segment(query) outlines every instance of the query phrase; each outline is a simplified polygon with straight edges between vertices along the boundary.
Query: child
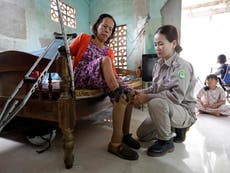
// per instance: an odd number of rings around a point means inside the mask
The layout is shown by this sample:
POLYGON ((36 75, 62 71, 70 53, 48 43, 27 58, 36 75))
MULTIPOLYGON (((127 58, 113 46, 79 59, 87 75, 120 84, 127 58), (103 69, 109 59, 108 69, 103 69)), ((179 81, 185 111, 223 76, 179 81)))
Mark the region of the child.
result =
POLYGON ((227 62, 226 64, 227 59, 225 55, 223 54, 222 54, 217 57, 217 61, 220 65, 215 73, 215 75, 220 76, 222 80, 223 80, 226 73, 226 70, 228 66, 227 62))
POLYGON ((221 80, 215 74, 211 74, 206 77, 205 87, 200 90, 197 96, 197 102, 196 106, 199 112, 202 113, 207 113, 216 116, 222 116, 220 115, 226 116, 230 115, 230 106, 225 104, 226 102, 226 97, 225 92, 223 88, 217 86, 218 80, 221 86, 222 86, 221 80))

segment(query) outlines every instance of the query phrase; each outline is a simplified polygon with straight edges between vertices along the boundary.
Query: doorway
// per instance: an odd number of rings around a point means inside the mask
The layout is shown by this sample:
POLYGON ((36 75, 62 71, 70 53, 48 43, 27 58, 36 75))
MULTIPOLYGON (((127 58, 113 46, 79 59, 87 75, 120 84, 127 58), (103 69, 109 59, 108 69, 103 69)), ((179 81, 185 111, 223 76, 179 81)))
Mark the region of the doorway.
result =
POLYGON ((220 54, 225 54, 228 59, 228 63, 230 63, 230 13, 230 0, 192 0, 182 0, 182 8, 181 31, 181 43, 183 50, 181 56, 186 59, 192 63, 195 71, 196 76, 201 80, 199 81, 204 81, 206 76, 211 73, 216 71, 214 70, 218 67, 217 60, 217 56, 220 54))

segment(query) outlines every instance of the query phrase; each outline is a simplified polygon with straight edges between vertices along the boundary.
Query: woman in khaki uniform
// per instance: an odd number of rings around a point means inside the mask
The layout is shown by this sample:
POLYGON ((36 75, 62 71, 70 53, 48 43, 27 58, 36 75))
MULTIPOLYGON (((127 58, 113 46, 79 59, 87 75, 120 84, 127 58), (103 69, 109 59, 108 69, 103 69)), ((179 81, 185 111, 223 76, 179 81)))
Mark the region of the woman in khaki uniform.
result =
POLYGON ((147 154, 154 157, 163 155, 174 150, 174 146, 173 142, 183 142, 185 139, 185 135, 187 128, 191 126, 196 121, 195 112, 195 108, 194 89, 196 81, 192 65, 190 63, 179 57, 178 53, 183 49, 179 46, 178 33, 175 27, 171 25, 164 25, 157 29, 154 36, 154 46, 157 54, 160 59, 153 67, 153 73, 152 86, 146 89, 136 92, 138 93, 135 97, 134 103, 137 105, 148 103, 149 114, 150 116, 146 118, 137 130, 137 135, 141 141, 149 141, 156 139, 153 145, 148 148, 147 154))

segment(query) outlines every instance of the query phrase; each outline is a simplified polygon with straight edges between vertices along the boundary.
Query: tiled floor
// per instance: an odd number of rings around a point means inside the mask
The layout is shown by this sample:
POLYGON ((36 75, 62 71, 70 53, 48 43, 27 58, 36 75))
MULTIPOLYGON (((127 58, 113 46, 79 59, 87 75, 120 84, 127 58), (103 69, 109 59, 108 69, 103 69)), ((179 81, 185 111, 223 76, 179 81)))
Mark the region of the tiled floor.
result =
MULTIPOLYGON (((6 134, 0 136, 0 173, 119 173, 151 173, 224 173, 228 173, 230 169, 230 139, 229 135, 230 131, 230 117, 217 117, 206 115, 199 115, 196 124, 190 128, 187 134, 187 138, 185 142, 181 144, 175 144, 175 151, 162 157, 156 158, 150 157, 146 155, 146 150, 150 143, 142 143, 142 148, 138 152, 140 156, 138 161, 129 161, 120 159, 106 151, 111 134, 111 123, 108 115, 111 111, 102 111, 102 115, 96 115, 97 121, 92 121, 95 117, 90 117, 91 121, 85 120, 79 122, 75 132, 76 139, 75 152, 75 159, 73 168, 69 170, 64 169, 63 160, 62 146, 60 134, 59 133, 53 142, 51 149, 41 154, 36 153, 37 148, 33 147, 25 140, 23 136, 14 132, 6 134)), ((132 124, 132 131, 135 131, 136 128, 147 115, 147 111, 143 111, 135 109, 132 124)))

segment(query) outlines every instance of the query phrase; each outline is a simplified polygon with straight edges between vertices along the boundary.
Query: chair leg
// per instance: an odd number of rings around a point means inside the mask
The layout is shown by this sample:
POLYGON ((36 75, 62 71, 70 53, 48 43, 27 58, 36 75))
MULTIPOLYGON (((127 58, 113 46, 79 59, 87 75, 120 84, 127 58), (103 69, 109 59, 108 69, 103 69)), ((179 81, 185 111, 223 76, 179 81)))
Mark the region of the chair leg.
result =
POLYGON ((74 151, 74 146, 75 142, 74 141, 73 130, 69 129, 62 129, 63 135, 63 144, 64 154, 64 158, 65 168, 68 169, 72 168, 74 160, 73 149, 74 151))
POLYGON ((59 123, 59 127, 61 128, 63 135, 63 141, 64 157, 64 161, 66 169, 68 169, 72 168, 74 160, 74 156, 73 153, 75 142, 73 134, 74 129, 76 120, 75 102, 77 102, 75 100, 71 98, 67 98, 61 97, 58 101, 58 109, 59 123))

